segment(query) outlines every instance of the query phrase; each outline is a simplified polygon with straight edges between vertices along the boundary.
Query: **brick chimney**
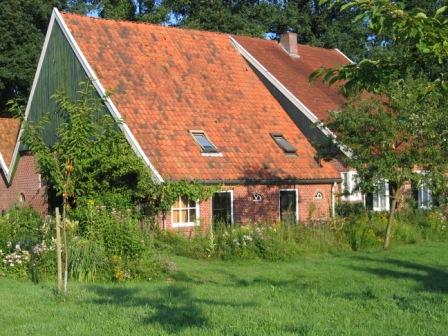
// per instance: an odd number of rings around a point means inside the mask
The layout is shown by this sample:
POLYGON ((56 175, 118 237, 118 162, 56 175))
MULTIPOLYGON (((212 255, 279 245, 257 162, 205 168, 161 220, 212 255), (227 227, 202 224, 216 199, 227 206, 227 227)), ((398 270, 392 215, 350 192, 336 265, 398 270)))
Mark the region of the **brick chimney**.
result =
POLYGON ((292 32, 286 32, 280 35, 280 44, 281 46, 291 57, 298 58, 300 57, 298 53, 297 40, 297 34, 292 32))

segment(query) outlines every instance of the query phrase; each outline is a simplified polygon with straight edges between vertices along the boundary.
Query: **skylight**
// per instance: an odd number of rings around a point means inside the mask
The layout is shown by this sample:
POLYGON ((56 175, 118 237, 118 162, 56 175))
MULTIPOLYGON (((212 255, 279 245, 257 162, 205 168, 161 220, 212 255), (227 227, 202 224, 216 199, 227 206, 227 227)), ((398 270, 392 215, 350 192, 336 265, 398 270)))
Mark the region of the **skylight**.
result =
POLYGON ((279 147, 287 154, 296 154, 297 151, 296 148, 289 143, 282 134, 275 133, 271 134, 271 135, 279 147))
POLYGON ((203 153, 218 153, 217 149, 211 142, 207 137, 203 131, 191 131, 191 133, 194 139, 199 145, 201 148, 203 153))

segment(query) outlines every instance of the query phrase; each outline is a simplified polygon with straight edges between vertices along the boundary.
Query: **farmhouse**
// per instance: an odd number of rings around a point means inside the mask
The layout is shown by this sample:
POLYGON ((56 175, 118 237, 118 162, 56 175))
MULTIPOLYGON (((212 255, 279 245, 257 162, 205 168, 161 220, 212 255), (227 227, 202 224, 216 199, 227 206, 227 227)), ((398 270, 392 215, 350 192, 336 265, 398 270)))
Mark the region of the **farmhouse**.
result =
MULTIPOLYGON (((314 124, 345 101, 337 90, 320 84, 309 84, 307 75, 321 66, 332 66, 349 62, 340 51, 297 45, 294 33, 282 35, 280 42, 147 24, 92 18, 78 15, 61 13, 54 9, 51 19, 26 110, 26 118, 33 121, 57 109, 51 96, 61 89, 74 98, 80 81, 91 81, 99 95, 104 98, 109 113, 117 120, 121 120, 120 127, 135 152, 145 163, 156 181, 188 179, 207 184, 221 185, 223 189, 210 199, 202 202, 180 198, 166 218, 166 228, 190 229, 200 224, 206 226, 214 220, 234 222, 325 219, 332 215, 339 183, 345 178, 344 186, 349 189, 354 177, 340 163, 319 161, 313 144, 330 135, 330 130, 316 128, 314 124)), ((45 189, 36 171, 32 156, 20 150, 18 125, 10 127, 11 120, 2 120, 9 133, 2 134, 0 163, 2 171, 0 209, 5 209, 18 201, 29 202, 43 211, 46 203, 45 189)), ((49 142, 55 134, 48 134, 49 142)))

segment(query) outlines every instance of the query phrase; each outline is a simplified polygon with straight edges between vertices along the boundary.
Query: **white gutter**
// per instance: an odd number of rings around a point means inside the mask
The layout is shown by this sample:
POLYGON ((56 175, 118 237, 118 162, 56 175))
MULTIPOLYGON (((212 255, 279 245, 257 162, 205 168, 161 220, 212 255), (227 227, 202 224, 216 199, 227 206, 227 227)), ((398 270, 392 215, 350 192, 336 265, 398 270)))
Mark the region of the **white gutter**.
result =
MULTIPOLYGON (((241 55, 253 66, 277 89, 297 108, 327 136, 335 140, 336 140, 336 135, 330 130, 326 127, 322 125, 320 119, 293 94, 271 73, 254 57, 240 44, 231 36, 229 35, 230 40, 241 55)), ((350 157, 352 152, 340 144, 338 144, 339 149, 346 155, 350 157)))

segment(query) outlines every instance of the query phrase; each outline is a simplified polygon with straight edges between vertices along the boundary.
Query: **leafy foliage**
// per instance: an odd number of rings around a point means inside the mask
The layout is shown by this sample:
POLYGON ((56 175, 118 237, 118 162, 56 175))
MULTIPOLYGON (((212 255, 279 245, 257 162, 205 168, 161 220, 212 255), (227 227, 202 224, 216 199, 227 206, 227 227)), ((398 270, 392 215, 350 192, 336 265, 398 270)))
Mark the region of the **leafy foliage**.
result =
MULTIPOLYGON (((311 78, 321 77, 331 84, 337 81, 344 81, 343 90, 347 95, 355 95, 365 90, 376 93, 387 94, 387 88, 384 84, 397 80, 408 74, 419 76, 425 75, 434 84, 439 84, 446 88, 446 84, 448 53, 448 29, 447 6, 440 7, 431 14, 427 14, 421 8, 413 8, 407 11, 403 3, 386 0, 375 1, 367 0, 356 0, 347 2, 339 0, 332 3, 332 5, 339 4, 342 11, 346 12, 359 11, 360 13, 356 18, 356 22, 367 22, 374 38, 381 41, 383 51, 372 55, 374 57, 364 59, 358 63, 344 66, 338 69, 327 69, 323 68, 315 72, 311 78), (384 50, 392 50, 392 52, 384 52, 384 50)), ((330 3, 328 0, 324 0, 320 3, 330 3)))
POLYGON ((60 109, 53 115, 47 114, 36 122, 25 122, 25 131, 21 139, 36 157, 40 172, 50 186, 54 188, 58 195, 65 195, 74 207, 77 201, 85 202, 90 199, 99 199, 106 203, 121 203, 121 209, 144 203, 152 214, 168 210, 179 196, 187 196, 193 199, 202 200, 209 197, 217 187, 207 187, 191 181, 169 181, 162 184, 154 182, 148 168, 132 150, 119 129, 119 123, 115 122, 109 114, 105 112, 103 102, 93 92, 92 86, 86 83, 81 83, 77 101, 73 102, 62 92, 55 94, 54 98, 60 109), (46 140, 45 134, 52 131, 52 125, 56 125, 56 141, 52 144, 46 140))
POLYGON ((61 6, 64 1, 54 0, 2 0, 0 3, 0 57, 0 116, 5 110, 6 102, 11 99, 28 95, 30 84, 34 74, 38 56, 41 47, 51 11, 53 6, 61 6))
POLYGON ((435 181, 443 178, 446 167, 446 157, 448 153, 447 140, 446 115, 442 111, 448 108, 444 96, 435 91, 427 92, 427 82, 423 79, 415 80, 409 77, 404 80, 388 86, 389 95, 387 100, 373 96, 353 98, 342 111, 333 112, 329 121, 326 125, 337 134, 337 141, 350 149, 351 155, 340 158, 347 164, 357 170, 361 179, 360 186, 364 191, 372 191, 376 182, 385 178, 399 186, 410 180, 418 185, 424 181, 430 184, 431 178, 435 181), (426 175, 415 172, 416 167, 428 173, 426 175))

